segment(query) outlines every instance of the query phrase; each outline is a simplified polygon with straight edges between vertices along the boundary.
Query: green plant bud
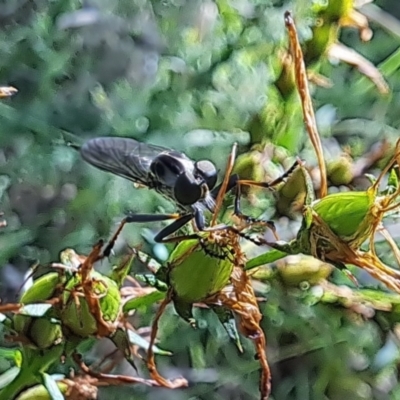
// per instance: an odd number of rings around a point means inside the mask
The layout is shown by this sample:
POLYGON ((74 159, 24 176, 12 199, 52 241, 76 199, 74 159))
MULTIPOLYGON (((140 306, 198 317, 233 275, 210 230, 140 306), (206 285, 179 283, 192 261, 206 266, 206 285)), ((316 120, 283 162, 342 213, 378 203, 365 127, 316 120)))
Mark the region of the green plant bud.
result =
POLYGON ((282 67, 281 73, 275 83, 275 85, 279 91, 282 97, 286 99, 295 91, 296 87, 295 78, 292 61, 292 57, 287 53, 281 57, 282 67))
POLYGON ((64 326, 68 328, 71 332, 79 336, 84 337, 102 334, 98 331, 100 326, 109 325, 109 331, 107 336, 115 331, 116 327, 115 322, 119 316, 121 311, 121 298, 118 286, 113 280, 97 272, 93 271, 86 286, 90 286, 89 293, 85 293, 82 283, 82 277, 78 274, 69 280, 66 284, 63 296, 63 307, 61 313, 61 319, 64 326), (100 310, 100 316, 95 314, 97 306, 100 310), (88 299, 94 308, 89 307, 88 299))
POLYGON ((368 238, 372 227, 371 222, 372 205, 374 205, 375 193, 371 191, 363 192, 342 192, 332 194, 314 202, 312 206, 313 211, 318 214, 335 234, 343 240, 350 242, 355 238, 360 245, 368 238))
POLYGON ((300 169, 296 169, 290 176, 287 180, 286 183, 279 187, 279 196, 285 197, 287 199, 293 201, 298 198, 298 196, 305 192, 306 188, 305 182, 304 180, 302 171, 300 169))
MULTIPOLYGON (((63 336, 61 326, 50 317, 51 311, 46 311, 47 316, 33 316, 21 314, 14 315, 13 320, 13 329, 19 334, 28 339, 31 344, 41 349, 46 349, 60 342, 63 336)), ((22 295, 20 302, 25 305, 43 302, 52 298, 61 281, 61 276, 57 272, 46 274, 34 281, 33 285, 22 295)))
POLYGON ((228 257, 229 249, 221 249, 216 243, 210 242, 206 238, 202 247, 198 239, 188 240, 179 243, 171 255, 169 261, 169 281, 177 298, 187 303, 193 303, 198 302, 221 290, 229 283, 229 279, 233 268, 233 264, 228 257))
POLYGON ((333 269, 332 265, 325 263, 310 256, 298 255, 286 257, 285 262, 278 263, 277 269, 280 277, 286 285, 297 286, 303 282, 307 282, 312 285, 317 284, 320 280, 325 279, 330 275, 333 269))
POLYGON ((352 163, 351 159, 347 156, 342 156, 337 160, 327 163, 327 171, 328 177, 333 185, 337 186, 344 185, 349 185, 352 181, 354 177, 353 174, 353 170, 352 163))
MULTIPOLYGON (((245 153, 239 156, 236 161, 233 172, 234 173, 238 174, 241 179, 248 180, 262 181, 264 178, 264 170, 261 163, 260 159, 261 153, 257 151, 250 151, 252 152, 245 153)), ((245 187, 242 189, 246 189, 245 187)))
POLYGON ((35 346, 41 349, 47 349, 59 343, 63 338, 61 326, 57 322, 52 319, 44 317, 32 317, 25 315, 20 315, 16 314, 13 319, 13 326, 15 331, 26 338, 35 346))

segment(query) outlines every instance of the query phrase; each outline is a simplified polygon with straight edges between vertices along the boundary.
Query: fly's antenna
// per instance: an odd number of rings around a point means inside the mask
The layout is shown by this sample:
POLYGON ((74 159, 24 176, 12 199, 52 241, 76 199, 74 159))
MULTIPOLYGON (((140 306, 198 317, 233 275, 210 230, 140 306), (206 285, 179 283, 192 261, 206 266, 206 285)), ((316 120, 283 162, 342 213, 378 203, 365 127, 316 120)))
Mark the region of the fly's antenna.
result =
POLYGON ((233 145, 232 150, 228 159, 223 182, 222 183, 215 202, 215 208, 211 223, 211 226, 214 226, 216 224, 216 220, 224 198, 226 193, 231 173, 233 169, 234 163, 236 157, 237 145, 236 141, 233 145))

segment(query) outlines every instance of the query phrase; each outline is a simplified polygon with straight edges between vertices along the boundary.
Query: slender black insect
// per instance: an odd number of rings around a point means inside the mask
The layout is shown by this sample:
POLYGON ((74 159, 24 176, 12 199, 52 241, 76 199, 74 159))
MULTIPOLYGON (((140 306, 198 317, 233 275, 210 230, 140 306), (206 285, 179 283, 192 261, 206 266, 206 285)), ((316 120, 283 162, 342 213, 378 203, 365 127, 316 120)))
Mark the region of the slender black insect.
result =
MULTIPOLYGON (((200 230, 204 230, 205 226, 204 211, 208 210, 213 213, 215 206, 215 200, 222 185, 216 186, 218 176, 218 172, 214 164, 209 160, 194 161, 190 159, 183 153, 160 146, 142 143, 130 138, 108 137, 91 139, 82 146, 80 150, 83 159, 94 166, 155 190, 176 204, 179 212, 175 214, 129 214, 122 222, 118 233, 125 223, 136 222, 151 222, 175 219, 175 221, 163 229, 155 236, 154 241, 161 242, 167 240, 169 236, 191 220, 195 220, 196 227, 200 230)), ((273 182, 269 183, 239 180, 238 175, 232 175, 229 180, 227 191, 236 188, 235 215, 243 216, 240 211, 240 185, 254 185, 269 188, 275 185, 290 174, 298 164, 296 162, 284 175, 273 182)))

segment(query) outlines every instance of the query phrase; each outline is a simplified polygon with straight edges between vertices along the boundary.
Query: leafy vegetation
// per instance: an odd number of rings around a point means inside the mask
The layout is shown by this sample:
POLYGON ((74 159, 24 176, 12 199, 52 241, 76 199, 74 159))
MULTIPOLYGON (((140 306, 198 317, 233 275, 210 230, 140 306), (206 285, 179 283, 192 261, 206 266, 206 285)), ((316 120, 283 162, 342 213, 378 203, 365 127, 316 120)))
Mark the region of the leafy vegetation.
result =
POLYGON ((282 399, 397 399, 400 395, 398 377, 399 263, 397 210, 399 186, 398 75, 400 70, 398 4, 392 0, 358 3, 349 0, 309 1, 126 1, 89 3, 33 0, 0 5, 2 25, 0 43, 0 209, 3 213, 0 236, 0 373, 0 399, 67 398, 129 398, 202 399, 267 398, 282 399), (234 217, 235 190, 217 195, 215 213, 205 212, 207 232, 195 232, 188 223, 177 234, 188 235, 176 243, 155 241, 156 234, 171 222, 131 223, 114 235, 126 212, 168 214, 177 212, 176 206, 151 189, 132 187, 127 180, 96 169, 84 162, 76 148, 88 139, 102 136, 120 136, 172 148, 195 160, 209 159, 216 165, 223 188, 230 176, 232 143, 238 143, 238 156, 232 170, 241 178, 241 210, 248 218, 234 217), (292 10, 304 56, 307 79, 293 23, 286 10, 292 10), (275 184, 272 189, 244 185, 250 181, 275 184), (104 254, 103 240, 110 240, 114 251, 104 254), (278 178, 298 162, 282 181, 278 178))

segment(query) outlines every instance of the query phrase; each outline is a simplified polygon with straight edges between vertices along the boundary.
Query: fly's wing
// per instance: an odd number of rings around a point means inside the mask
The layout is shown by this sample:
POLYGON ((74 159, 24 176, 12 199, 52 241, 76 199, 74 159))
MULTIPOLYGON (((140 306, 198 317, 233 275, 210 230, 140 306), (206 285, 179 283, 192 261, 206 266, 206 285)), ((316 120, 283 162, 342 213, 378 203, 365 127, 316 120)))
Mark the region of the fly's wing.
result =
POLYGON ((81 147, 80 152, 84 160, 96 167, 102 170, 107 171, 132 181, 138 183, 148 186, 148 174, 152 161, 163 152, 170 152, 169 149, 159 146, 141 143, 133 139, 114 137, 103 137, 92 139, 88 141, 81 147))

